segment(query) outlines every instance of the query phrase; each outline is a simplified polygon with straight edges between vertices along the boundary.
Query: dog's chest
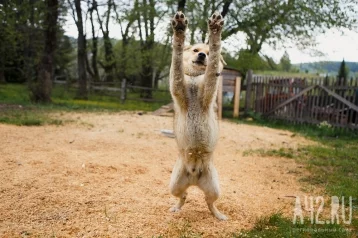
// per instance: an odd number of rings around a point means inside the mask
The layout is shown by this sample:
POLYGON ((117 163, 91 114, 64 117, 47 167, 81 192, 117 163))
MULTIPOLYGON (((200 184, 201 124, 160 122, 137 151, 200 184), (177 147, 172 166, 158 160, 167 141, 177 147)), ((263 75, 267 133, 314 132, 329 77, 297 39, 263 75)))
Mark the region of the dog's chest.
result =
POLYGON ((186 86, 186 96, 188 104, 188 111, 192 113, 189 114, 195 114, 200 113, 201 106, 200 102, 202 91, 202 87, 204 80, 204 75, 194 77, 192 76, 185 76, 186 86))

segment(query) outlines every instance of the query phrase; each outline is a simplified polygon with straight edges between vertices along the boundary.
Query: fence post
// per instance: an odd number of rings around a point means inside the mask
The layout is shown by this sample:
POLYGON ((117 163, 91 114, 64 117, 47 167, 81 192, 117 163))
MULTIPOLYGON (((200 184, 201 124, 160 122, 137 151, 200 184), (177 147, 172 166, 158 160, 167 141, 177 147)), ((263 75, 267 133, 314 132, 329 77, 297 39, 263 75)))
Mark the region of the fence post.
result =
POLYGON ((247 114, 250 110, 252 108, 251 105, 251 94, 252 82, 253 72, 252 70, 248 70, 246 80, 246 89, 245 106, 245 114, 247 114))
POLYGON ((222 118, 222 109, 223 97, 222 93, 223 95, 223 78, 224 77, 220 76, 218 78, 219 83, 218 81, 217 99, 217 106, 218 120, 221 120, 222 118))
POLYGON ((241 77, 236 77, 235 84, 234 101, 234 108, 233 117, 235 118, 239 118, 239 114, 240 98, 240 93, 241 81, 241 77))
POLYGON ((121 102, 122 104, 125 103, 126 97, 126 79, 124 79, 126 78, 122 79, 121 86, 121 102))

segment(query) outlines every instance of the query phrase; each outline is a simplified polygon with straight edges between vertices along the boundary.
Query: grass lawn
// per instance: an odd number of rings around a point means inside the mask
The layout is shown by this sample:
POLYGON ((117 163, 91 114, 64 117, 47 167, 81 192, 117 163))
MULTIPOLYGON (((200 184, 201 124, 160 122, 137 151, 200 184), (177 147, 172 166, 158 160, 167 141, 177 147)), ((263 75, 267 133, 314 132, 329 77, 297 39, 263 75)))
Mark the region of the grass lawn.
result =
MULTIPOLYGON (((52 103, 48 104, 34 104, 30 101, 28 89, 25 84, 0 84, 0 122, 19 125, 36 126, 46 124, 61 124, 61 121, 51 119, 48 115, 49 112, 62 111, 80 111, 103 112, 113 112, 125 110, 144 111, 152 111, 157 109, 167 102, 171 101, 169 93, 155 92, 153 97, 165 101, 163 102, 148 102, 128 100, 123 104, 120 101, 119 96, 112 96, 96 94, 90 94, 88 100, 79 100, 75 99, 75 92, 72 90, 67 90, 61 85, 57 85, 53 88, 52 97, 52 103)), ((128 97, 136 98, 140 95, 133 93, 128 93, 128 97)))
MULTIPOLYGON (((323 188, 324 192, 322 195, 327 197, 336 196, 340 198, 345 197, 345 206, 349 208, 348 198, 352 196, 352 210, 353 218, 351 224, 346 225, 340 224, 311 224, 310 220, 302 224, 293 224, 292 217, 288 218, 283 217, 279 214, 273 214, 260 218, 257 222, 254 229, 250 231, 245 231, 233 237, 333 237, 358 237, 358 132, 341 130, 327 127, 307 125, 294 125, 279 121, 267 121, 257 117, 252 121, 246 121, 245 119, 235 120, 235 122, 288 130, 294 132, 294 135, 298 134, 317 142, 315 145, 302 146, 296 149, 283 148, 271 150, 249 150, 244 152, 243 156, 254 153, 264 157, 266 156, 281 157, 289 159, 294 159, 301 164, 311 173, 301 180, 302 184, 311 184, 323 188)), ((331 206, 328 201, 326 206, 331 206)))

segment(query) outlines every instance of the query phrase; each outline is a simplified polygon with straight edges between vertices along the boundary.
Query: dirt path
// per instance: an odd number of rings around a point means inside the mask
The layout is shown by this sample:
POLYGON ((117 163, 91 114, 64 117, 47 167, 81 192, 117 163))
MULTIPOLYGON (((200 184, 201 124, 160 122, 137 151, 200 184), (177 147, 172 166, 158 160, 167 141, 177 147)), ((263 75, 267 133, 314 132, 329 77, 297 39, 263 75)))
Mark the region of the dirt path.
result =
POLYGON ((310 142, 298 136, 292 137, 290 132, 245 125, 239 125, 224 121, 220 123, 221 135, 215 155, 215 163, 219 173, 222 195, 217 204, 218 208, 230 218, 228 222, 219 222, 208 212, 202 192, 194 187, 189 189, 188 201, 180 213, 172 214, 168 210, 177 200, 170 195, 168 186, 171 170, 177 156, 175 140, 161 135, 160 129, 172 129, 172 119, 147 115, 140 116, 134 113, 106 114, 84 114, 55 115, 73 121, 62 126, 22 127, 0 124, 0 236, 5 237, 48 237, 52 235, 59 237, 147 237, 162 235, 168 237, 174 237, 187 228, 206 237, 220 237, 244 229, 250 228, 258 217, 278 211, 291 212, 293 208, 293 198, 282 198, 286 195, 303 195, 297 180, 303 169, 292 160, 276 158, 261 158, 255 154, 243 157, 242 152, 249 149, 293 147, 310 142))

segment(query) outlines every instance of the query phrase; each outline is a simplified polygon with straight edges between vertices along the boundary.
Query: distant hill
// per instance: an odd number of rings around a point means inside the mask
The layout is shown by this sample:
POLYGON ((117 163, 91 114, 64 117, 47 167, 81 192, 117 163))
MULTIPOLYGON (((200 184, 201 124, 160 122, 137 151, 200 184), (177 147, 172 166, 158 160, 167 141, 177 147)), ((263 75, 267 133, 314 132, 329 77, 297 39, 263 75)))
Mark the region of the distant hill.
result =
MULTIPOLYGON (((313 72, 318 72, 318 73, 322 72, 331 73, 333 74, 338 72, 341 62, 329 61, 323 61, 319 62, 307 63, 295 64, 295 66, 301 71, 306 72, 304 71, 313 72)), ((345 62, 351 73, 355 73, 358 72, 358 62, 345 62)))

